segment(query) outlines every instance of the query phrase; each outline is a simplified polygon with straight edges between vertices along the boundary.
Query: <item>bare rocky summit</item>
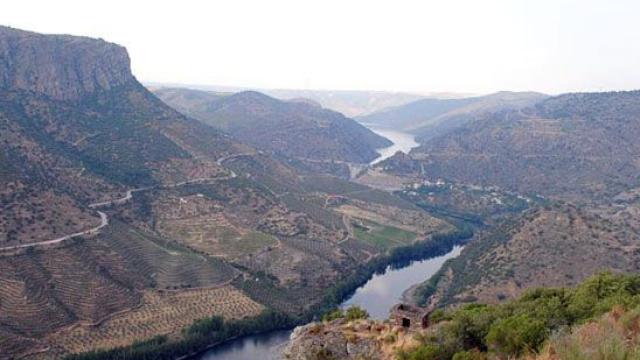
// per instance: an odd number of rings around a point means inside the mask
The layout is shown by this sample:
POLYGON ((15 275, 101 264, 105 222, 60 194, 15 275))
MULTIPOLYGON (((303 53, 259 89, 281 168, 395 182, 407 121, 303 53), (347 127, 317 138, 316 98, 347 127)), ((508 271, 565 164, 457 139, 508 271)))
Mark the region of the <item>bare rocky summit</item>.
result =
POLYGON ((133 79, 130 69, 130 59, 124 47, 98 39, 65 35, 44 35, 0 26, 0 88, 20 89, 41 93, 58 100, 75 100, 84 95, 101 90, 108 90, 124 84, 133 79))

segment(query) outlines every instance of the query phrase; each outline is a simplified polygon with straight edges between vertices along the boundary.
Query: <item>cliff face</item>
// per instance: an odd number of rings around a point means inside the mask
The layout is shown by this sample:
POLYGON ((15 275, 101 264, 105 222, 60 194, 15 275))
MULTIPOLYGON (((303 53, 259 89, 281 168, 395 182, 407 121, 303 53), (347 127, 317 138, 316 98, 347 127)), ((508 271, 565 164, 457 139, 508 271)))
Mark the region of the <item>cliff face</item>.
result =
POLYGON ((0 88, 27 90, 43 94, 58 100, 73 100, 97 91, 112 89, 133 79, 130 69, 130 59, 124 47, 98 39, 60 35, 44 35, 0 26, 0 88))

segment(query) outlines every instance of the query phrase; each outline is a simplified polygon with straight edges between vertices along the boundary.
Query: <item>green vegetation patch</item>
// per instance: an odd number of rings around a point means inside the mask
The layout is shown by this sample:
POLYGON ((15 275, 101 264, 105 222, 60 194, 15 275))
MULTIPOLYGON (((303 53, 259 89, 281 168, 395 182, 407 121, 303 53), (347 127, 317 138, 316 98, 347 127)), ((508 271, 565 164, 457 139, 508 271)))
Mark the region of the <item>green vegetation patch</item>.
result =
POLYGON ((543 288, 530 290, 517 299, 500 305, 469 304, 457 309, 445 312, 440 311, 431 317, 431 323, 441 323, 424 340, 422 345, 411 351, 399 354, 399 359, 415 359, 430 360, 478 358, 472 351, 478 351, 499 359, 514 358, 539 351, 550 335, 600 316, 616 307, 631 309, 640 307, 640 275, 627 276, 602 273, 591 277, 574 289, 558 288, 543 288))
POLYGON ((322 321, 330 321, 343 318, 349 321, 361 319, 368 319, 370 315, 367 311, 358 306, 353 305, 355 306, 351 306, 345 310, 337 308, 326 313, 322 316, 322 321))
POLYGON ((264 248, 268 246, 275 246, 277 243, 277 239, 271 235, 260 232, 254 231, 234 240, 234 244, 235 250, 243 253, 254 252, 264 248))
POLYGON ((417 234, 391 226, 387 226, 368 221, 364 222, 364 226, 354 226, 354 234, 359 240, 364 241, 382 250, 386 250, 393 247, 411 244, 416 238, 417 234))

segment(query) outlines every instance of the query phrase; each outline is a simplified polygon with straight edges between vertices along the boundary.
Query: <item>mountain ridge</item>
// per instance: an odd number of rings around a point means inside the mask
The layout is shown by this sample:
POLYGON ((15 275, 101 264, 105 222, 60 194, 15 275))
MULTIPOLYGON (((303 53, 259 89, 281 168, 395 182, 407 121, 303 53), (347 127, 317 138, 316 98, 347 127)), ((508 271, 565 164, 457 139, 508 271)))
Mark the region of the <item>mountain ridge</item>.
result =
POLYGON ((185 98, 188 94, 195 99, 197 90, 157 89, 156 95, 178 109, 212 126, 229 133, 262 150, 277 153, 303 161, 308 160, 312 161, 368 163, 378 156, 375 149, 391 145, 388 140, 377 135, 356 122, 337 112, 304 102, 296 101, 282 101, 257 91, 244 91, 229 95, 221 96, 200 92, 197 101, 190 101, 185 98), (176 96, 177 91, 184 91, 186 95, 176 96))
POLYGON ((357 119, 362 122, 384 127, 389 127, 413 133, 419 142, 424 142, 430 139, 446 133, 475 120, 488 113, 514 109, 518 109, 530 106, 548 97, 544 94, 535 92, 521 92, 501 91, 492 94, 474 97, 450 99, 422 99, 400 106, 385 109, 357 119))

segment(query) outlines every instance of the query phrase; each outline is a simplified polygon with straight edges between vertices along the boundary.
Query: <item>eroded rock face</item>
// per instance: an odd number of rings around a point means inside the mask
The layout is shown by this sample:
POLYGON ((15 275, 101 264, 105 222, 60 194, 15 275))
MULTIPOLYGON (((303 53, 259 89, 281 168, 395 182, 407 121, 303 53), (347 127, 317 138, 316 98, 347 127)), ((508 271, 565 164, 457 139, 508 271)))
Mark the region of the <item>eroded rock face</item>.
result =
POLYGON ((317 323, 312 323, 307 325, 296 328, 292 334, 289 342, 283 353, 285 359, 292 360, 310 360, 333 359, 382 359, 382 353, 378 342, 373 338, 365 338, 356 336, 352 336, 341 328, 341 323, 334 323, 330 325, 317 323))
POLYGON ((37 92, 59 100, 73 100, 100 90, 108 90, 123 84, 133 79, 130 69, 130 59, 124 47, 98 39, 61 35, 44 35, 0 26, 0 88, 19 89, 37 92))

